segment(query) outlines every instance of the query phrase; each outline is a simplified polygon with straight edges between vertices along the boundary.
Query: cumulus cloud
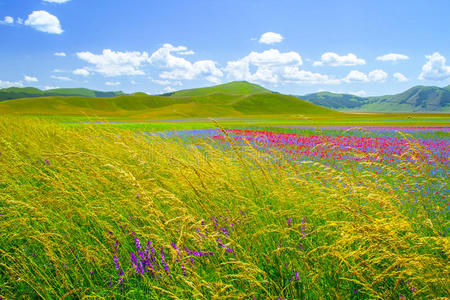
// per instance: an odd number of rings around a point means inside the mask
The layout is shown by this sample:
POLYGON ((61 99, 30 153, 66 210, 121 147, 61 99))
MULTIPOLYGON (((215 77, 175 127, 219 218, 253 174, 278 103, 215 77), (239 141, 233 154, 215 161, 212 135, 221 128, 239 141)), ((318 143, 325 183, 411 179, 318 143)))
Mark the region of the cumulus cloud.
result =
POLYGON ((366 64, 365 60, 357 57, 355 54, 351 53, 347 54, 348 55, 341 56, 333 52, 326 52, 321 56, 321 60, 313 63, 314 66, 322 66, 327 65, 335 67, 340 66, 347 66, 362 65, 366 64))
POLYGON ((349 73, 343 80, 343 81, 348 83, 357 82, 368 82, 370 81, 368 76, 364 73, 356 70, 353 70, 349 72, 349 73))
POLYGON ((355 95, 357 96, 362 97, 363 97, 367 95, 366 91, 362 90, 359 91, 351 92, 349 93, 355 95))
POLYGON ((28 82, 38 82, 38 79, 35 77, 25 75, 24 78, 25 81, 28 82))
POLYGON ((121 84, 121 83, 117 81, 115 82, 108 81, 104 83, 106 84, 104 85, 111 86, 117 86, 121 84))
POLYGON ((286 72, 292 72, 292 69, 286 69, 286 67, 297 67, 302 65, 303 63, 301 56, 296 52, 290 52, 282 53, 278 50, 274 49, 270 49, 263 52, 252 52, 248 55, 236 61, 230 61, 224 69, 229 79, 238 80, 256 81, 272 83, 277 83, 286 72), (256 68, 256 71, 252 73, 250 68, 256 68))
POLYGON ((0 20, 0 24, 13 24, 14 22, 14 18, 10 16, 5 16, 3 20, 0 20))
POLYGON ((182 51, 177 54, 184 55, 194 55, 195 53, 194 51, 190 50, 186 51, 182 51))
POLYGON ((388 74, 382 70, 378 69, 371 71, 368 75, 362 72, 355 70, 350 71, 348 75, 344 78, 343 77, 342 81, 348 83, 360 82, 358 83, 369 82, 384 82, 388 76, 388 74))
POLYGON ((400 82, 405 82, 409 81, 407 77, 401 73, 397 72, 398 73, 394 73, 393 76, 396 79, 400 82))
POLYGON ((58 89, 61 87, 57 86, 46 86, 45 85, 44 90, 58 89))
POLYGON ((4 81, 0 80, 0 88, 18 87, 23 87, 23 83, 20 81, 14 82, 8 81, 4 81))
POLYGON ((67 56, 66 55, 66 53, 64 52, 57 52, 53 54, 56 56, 63 57, 67 56))
POLYGON ((447 79, 450 79, 450 66, 446 65, 446 58, 439 53, 440 52, 436 52, 431 55, 427 55, 426 57, 428 60, 426 64, 422 67, 422 71, 420 75, 419 74, 419 79, 424 80, 430 80, 439 81, 447 79))
POLYGON ((59 34, 63 33, 60 23, 59 19, 55 16, 45 11, 41 10, 39 11, 34 11, 29 15, 27 20, 25 21, 25 25, 29 26, 39 31, 54 34, 59 34))
MULTIPOLYGON (((88 67, 82 68, 86 71, 93 71, 109 77, 127 75, 142 75, 146 74, 140 69, 147 61, 149 57, 147 52, 137 52, 139 51, 127 52, 113 51, 109 49, 105 49, 101 54, 94 54, 90 52, 78 52, 77 55, 80 59, 92 65, 92 67, 88 67)), ((86 76, 86 72, 80 70, 81 73, 76 75, 82 75, 86 76)))
POLYGON ((382 61, 391 61, 406 60, 410 58, 406 55, 393 53, 391 53, 381 56, 379 56, 375 59, 382 61))
POLYGON ((370 72, 368 78, 369 76, 370 81, 377 82, 384 82, 388 76, 388 74, 382 70, 378 69, 377 69, 370 72))
POLYGON ((301 83, 318 84, 338 84, 342 81, 332 78, 325 74, 315 73, 309 71, 301 70, 297 67, 285 67, 281 77, 289 82, 301 83))
POLYGON ((56 3, 60 4, 65 3, 71 1, 69 0, 44 0, 44 2, 52 3, 56 3))
POLYGON ((168 86, 164 88, 163 91, 165 93, 171 93, 176 91, 175 89, 169 86, 168 86))
POLYGON ((88 70, 81 68, 77 69, 75 69, 72 73, 75 75, 85 76, 85 77, 89 75, 91 73, 88 70))
POLYGON ((51 75, 50 77, 53 79, 64 81, 71 81, 72 79, 68 77, 63 76, 59 76, 51 75))
POLYGON ((271 32, 267 32, 263 34, 262 34, 259 40, 259 43, 267 44, 271 44, 278 43, 282 42, 283 38, 283 36, 277 33, 271 32))
POLYGON ((210 60, 203 60, 192 63, 184 58, 176 56, 176 54, 185 53, 188 49, 183 46, 176 47, 170 44, 164 44, 161 48, 155 51, 148 60, 149 63, 162 71, 159 75, 159 78, 173 80, 193 80, 202 77, 211 82, 218 83, 223 75, 223 72, 217 67, 215 62, 210 60))
POLYGON ((154 79, 151 77, 148 78, 151 80, 151 81, 160 85, 170 85, 181 86, 184 84, 180 81, 176 81, 164 80, 154 79))

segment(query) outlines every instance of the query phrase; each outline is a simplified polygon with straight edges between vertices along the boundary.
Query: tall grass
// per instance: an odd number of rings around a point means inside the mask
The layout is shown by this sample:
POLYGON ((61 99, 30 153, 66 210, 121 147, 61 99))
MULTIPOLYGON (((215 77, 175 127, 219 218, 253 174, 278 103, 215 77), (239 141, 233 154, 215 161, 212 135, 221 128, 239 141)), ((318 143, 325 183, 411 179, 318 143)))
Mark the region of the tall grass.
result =
POLYGON ((416 218, 410 218, 398 203, 400 198, 416 199, 415 195, 397 187, 415 183, 428 166, 420 163, 408 167, 416 169, 416 176, 405 177, 399 170, 391 170, 382 176, 367 169, 360 173, 340 171, 318 163, 293 164, 283 160, 282 153, 273 153, 271 158, 251 148, 234 145, 231 139, 229 149, 214 147, 211 140, 193 140, 190 145, 111 128, 61 126, 46 120, 1 117, 0 126, 0 298, 73 298, 94 297, 137 298, 191 298, 202 299, 227 298, 286 299, 379 298, 442 298, 450 294, 449 240, 445 233, 449 220, 441 220, 439 230, 420 210, 416 218), (138 261, 142 263, 147 240, 155 250, 150 267, 140 272, 138 261))

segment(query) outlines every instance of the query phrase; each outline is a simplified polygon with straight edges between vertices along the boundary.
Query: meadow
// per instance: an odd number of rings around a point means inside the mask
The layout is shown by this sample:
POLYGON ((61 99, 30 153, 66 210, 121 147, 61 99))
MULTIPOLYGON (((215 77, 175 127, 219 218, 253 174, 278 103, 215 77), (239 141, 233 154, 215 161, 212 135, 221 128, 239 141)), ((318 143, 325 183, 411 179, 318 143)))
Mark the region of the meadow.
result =
POLYGON ((0 116, 0 299, 57 298, 72 299, 93 297, 147 299, 409 299, 417 298, 446 299, 450 293, 449 238, 449 138, 448 115, 345 115, 333 116, 269 116, 262 118, 222 118, 217 122, 200 119, 181 122, 100 122, 85 118, 58 118, 19 116, 0 116))

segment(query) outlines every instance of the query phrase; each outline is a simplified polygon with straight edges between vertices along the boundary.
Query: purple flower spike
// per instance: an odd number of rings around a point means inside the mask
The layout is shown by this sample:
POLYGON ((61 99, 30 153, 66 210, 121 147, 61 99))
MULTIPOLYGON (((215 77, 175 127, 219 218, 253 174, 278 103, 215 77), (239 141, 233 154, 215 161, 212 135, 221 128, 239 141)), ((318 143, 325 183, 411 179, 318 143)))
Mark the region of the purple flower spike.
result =
POLYGON ((161 245, 160 251, 161 257, 161 261, 163 265, 165 271, 170 278, 172 276, 170 275, 168 266, 165 260, 165 257, 163 252, 163 248, 161 245))
POLYGON ((109 287, 112 287, 112 277, 110 277, 109 283, 109 287))
POLYGON ((288 227, 291 227, 292 218, 286 218, 288 225, 288 227))
POLYGON ((141 245, 138 238, 136 238, 138 237, 134 238, 135 242, 135 247, 138 252, 141 248, 141 245))
POLYGON ((175 250, 179 250, 175 243, 173 242, 172 241, 171 245, 175 250))

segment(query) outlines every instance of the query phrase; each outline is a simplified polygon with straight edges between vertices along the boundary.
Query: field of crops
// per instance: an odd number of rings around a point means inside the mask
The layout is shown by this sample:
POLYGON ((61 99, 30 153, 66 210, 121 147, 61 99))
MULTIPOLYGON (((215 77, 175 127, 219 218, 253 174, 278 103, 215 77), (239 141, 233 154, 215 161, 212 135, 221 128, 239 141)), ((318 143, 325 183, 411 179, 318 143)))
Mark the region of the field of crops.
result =
POLYGON ((229 126, 207 129, 159 131, 129 130, 92 124, 68 127, 46 119, 2 117, 0 121, 0 298, 79 298, 83 297, 233 299, 381 299, 444 298, 450 294, 449 238, 450 127, 401 127, 229 126))

